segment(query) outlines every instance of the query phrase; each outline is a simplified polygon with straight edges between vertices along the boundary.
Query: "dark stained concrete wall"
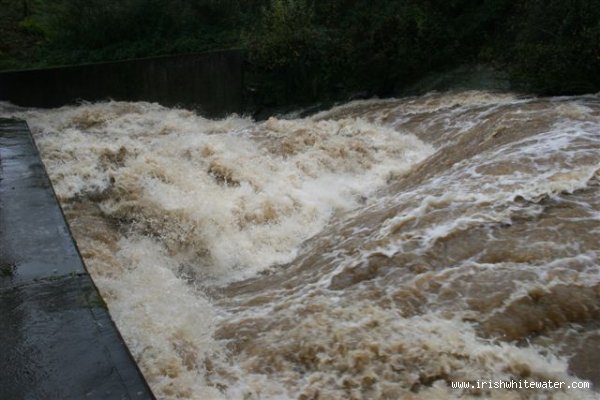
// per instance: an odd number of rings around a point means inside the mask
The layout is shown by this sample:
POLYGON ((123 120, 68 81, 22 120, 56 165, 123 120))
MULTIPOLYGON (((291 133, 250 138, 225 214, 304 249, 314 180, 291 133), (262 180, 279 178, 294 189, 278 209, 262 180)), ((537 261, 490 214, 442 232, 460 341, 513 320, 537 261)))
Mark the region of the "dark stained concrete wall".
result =
POLYGON ((101 297, 86 270, 67 226, 25 121, 0 119, 0 400, 43 399, 77 400, 82 399, 154 399, 152 394, 114 324, 101 297))
POLYGON ((94 101, 112 99, 116 100, 157 102, 166 106, 181 106, 198 110, 201 114, 212 117, 223 116, 230 113, 242 111, 243 73, 243 56, 240 50, 227 50, 207 53, 173 56, 106 63, 54 68, 0 73, 0 100, 9 101, 17 105, 28 107, 55 107, 74 103, 80 100, 94 101))

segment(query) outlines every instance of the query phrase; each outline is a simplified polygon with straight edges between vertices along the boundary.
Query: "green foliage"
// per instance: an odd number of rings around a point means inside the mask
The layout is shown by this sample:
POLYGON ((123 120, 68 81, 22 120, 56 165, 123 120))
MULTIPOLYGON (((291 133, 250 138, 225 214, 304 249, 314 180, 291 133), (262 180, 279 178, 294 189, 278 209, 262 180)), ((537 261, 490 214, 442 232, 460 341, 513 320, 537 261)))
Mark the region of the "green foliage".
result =
POLYGON ((40 0, 0 0, 0 70, 5 69, 14 69, 21 68, 26 64, 32 63, 40 47, 46 43, 46 33, 45 28, 36 14, 32 12, 32 7, 35 7, 40 0))
POLYGON ((46 31, 43 25, 34 17, 28 16, 19 22, 18 26, 24 31, 30 34, 37 35, 41 37, 46 37, 46 31))
POLYGON ((314 23, 314 8, 304 0, 272 0, 270 7, 264 7, 258 28, 251 34, 246 36, 248 46, 250 50, 250 60, 264 65, 268 68, 274 69, 284 66, 288 66, 300 62, 304 62, 307 58, 314 58, 314 53, 317 49, 320 35, 314 23))
POLYGON ((594 92, 600 90, 600 4, 597 0, 0 0, 0 69, 95 62, 238 47, 246 50, 247 60, 246 81, 257 90, 259 104, 285 104, 342 98, 354 93, 389 95, 427 75, 467 64, 486 63, 507 71, 520 88, 545 94, 594 92))
POLYGON ((545 94, 578 93, 594 92, 600 89, 600 2, 592 0, 529 0, 522 3, 516 10, 515 16, 511 19, 515 42, 513 48, 503 57, 514 78, 524 83, 525 87, 545 94))
POLYGON ((311 85, 315 80, 316 74, 323 70, 324 55, 328 53, 327 42, 327 37, 323 29, 315 23, 314 6, 305 0, 272 0, 269 6, 262 8, 259 23, 249 31, 243 34, 244 45, 248 50, 248 60, 255 67, 270 95, 276 97, 279 103, 291 95, 299 98, 306 97, 310 98, 316 96, 319 89, 311 85))
POLYGON ((230 47, 239 43, 239 15, 238 2, 234 0, 86 0, 55 0, 42 2, 39 7, 44 22, 48 27, 49 44, 44 50, 44 58, 48 64, 67 64, 114 60, 176 53, 200 51, 222 47, 230 47))
POLYGON ((269 85, 274 86, 273 80, 279 79, 280 85, 288 88, 288 99, 298 100, 311 94, 306 87, 292 82, 284 71, 302 67, 304 74, 300 74, 306 83, 319 89, 319 98, 337 95, 341 86, 344 93, 367 91, 372 94, 387 95, 431 73, 449 69, 462 64, 487 63, 509 72, 516 87, 544 94, 556 94, 594 92, 600 90, 600 2, 593 0, 369 0, 322 0, 309 6, 305 2, 280 0, 271 2, 269 9, 262 13, 258 29, 252 31, 248 43, 251 64, 257 71, 269 71, 269 85))

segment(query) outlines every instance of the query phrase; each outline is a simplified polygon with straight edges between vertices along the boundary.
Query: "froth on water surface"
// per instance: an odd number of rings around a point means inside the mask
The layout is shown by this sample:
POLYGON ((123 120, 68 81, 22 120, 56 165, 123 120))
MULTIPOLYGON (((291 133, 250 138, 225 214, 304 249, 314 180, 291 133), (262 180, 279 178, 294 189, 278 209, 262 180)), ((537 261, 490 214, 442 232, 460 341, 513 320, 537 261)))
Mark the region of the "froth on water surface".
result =
POLYGON ((220 121, 207 120, 185 110, 167 109, 154 104, 109 102, 42 111, 4 108, 3 112, 27 119, 82 253, 116 321, 157 397, 168 399, 313 399, 598 398, 600 326, 600 98, 593 96, 537 99, 489 92, 433 93, 422 97, 354 102, 304 119, 288 120, 273 118, 259 123, 235 115, 220 121), (452 389, 452 381, 509 380, 591 382, 592 389, 452 389))

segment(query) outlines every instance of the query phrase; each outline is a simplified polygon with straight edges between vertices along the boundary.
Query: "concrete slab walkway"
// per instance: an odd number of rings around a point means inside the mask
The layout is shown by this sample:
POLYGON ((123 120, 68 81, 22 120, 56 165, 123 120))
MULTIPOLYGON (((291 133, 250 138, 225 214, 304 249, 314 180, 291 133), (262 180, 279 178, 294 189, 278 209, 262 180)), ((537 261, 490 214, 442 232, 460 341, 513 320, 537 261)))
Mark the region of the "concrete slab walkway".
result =
POLYGON ((0 400, 31 399, 155 399, 109 315, 104 303, 86 270, 68 228, 26 123, 18 120, 0 119, 0 400))

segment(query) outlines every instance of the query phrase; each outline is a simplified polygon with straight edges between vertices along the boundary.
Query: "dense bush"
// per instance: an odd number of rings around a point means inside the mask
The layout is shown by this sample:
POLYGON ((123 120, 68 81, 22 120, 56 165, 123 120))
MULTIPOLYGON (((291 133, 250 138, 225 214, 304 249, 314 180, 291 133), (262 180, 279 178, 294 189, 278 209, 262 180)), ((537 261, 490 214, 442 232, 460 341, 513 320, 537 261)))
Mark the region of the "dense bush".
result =
POLYGON ((393 1, 385 0, 370 0, 340 1, 326 0, 310 3, 305 0, 274 0, 267 11, 262 13, 258 26, 252 30, 245 44, 249 51, 250 63, 260 76, 269 76, 268 82, 271 87, 277 82, 289 91, 295 91, 297 99, 310 95, 316 87, 320 98, 346 93, 366 92, 384 96, 392 93, 398 88, 411 83, 429 73, 462 64, 476 62, 482 47, 495 34, 495 30, 504 20, 509 7, 509 0, 456 0, 452 1, 418 0, 393 1), (304 13, 287 19, 276 15, 291 14, 304 13), (280 20, 281 30, 276 26, 280 20))
POLYGON ((576 93, 594 92, 600 90, 600 2, 593 0, 528 0, 518 6, 511 20, 514 42, 503 59, 515 78, 522 82, 530 89, 547 94, 576 93))
POLYGON ((82 63, 235 47, 246 49, 248 83, 257 89, 263 103, 277 104, 338 98, 354 93, 388 95, 428 74, 466 64, 486 63, 508 72, 518 87, 545 94, 593 92, 600 90, 600 2, 595 0, 259 0, 0 0, 0 68, 82 63))
POLYGON ((328 38, 324 29, 316 23, 314 6, 305 0, 272 0, 268 6, 262 7, 257 24, 250 27, 243 36, 245 46, 249 49, 248 59, 261 84, 263 92, 267 92, 271 98, 270 103, 281 103, 290 98, 304 99, 312 99, 319 96, 319 89, 315 84, 322 83, 327 81, 322 74, 327 72, 326 61, 331 52, 327 42, 328 38))
POLYGON ((51 0, 27 0, 35 5, 35 19, 43 29, 47 40, 40 53, 36 64, 69 64, 122 59, 188 52, 193 52, 225 47, 234 47, 239 45, 239 36, 240 8, 237 0, 51 0))

